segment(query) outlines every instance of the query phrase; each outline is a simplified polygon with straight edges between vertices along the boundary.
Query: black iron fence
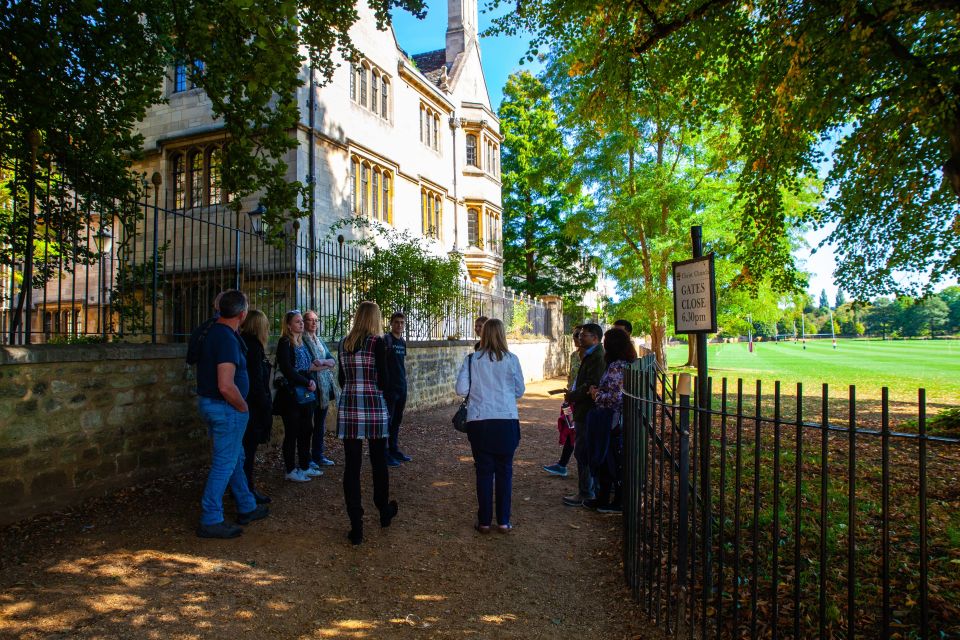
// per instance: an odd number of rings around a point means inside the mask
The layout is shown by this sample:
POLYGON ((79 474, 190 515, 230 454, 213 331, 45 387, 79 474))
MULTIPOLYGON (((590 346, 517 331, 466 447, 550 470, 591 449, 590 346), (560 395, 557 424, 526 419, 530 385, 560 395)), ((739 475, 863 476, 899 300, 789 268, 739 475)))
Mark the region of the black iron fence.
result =
MULTIPOLYGON (((252 307, 266 312, 276 335, 285 310, 317 310, 321 334, 330 339, 343 336, 365 288, 351 277, 355 268, 370 254, 342 240, 307 239, 297 223, 291 226, 290 241, 278 248, 254 231, 250 218, 221 206, 182 210, 164 209, 145 197, 141 202, 120 203, 80 197, 49 179, 29 193, 13 176, 0 177, 0 343, 13 344, 122 340, 162 342, 181 341, 209 315, 217 292, 238 287, 249 295, 252 307)), ((538 300, 476 285, 465 276, 455 295, 447 296, 439 306, 431 294, 431 283, 421 274, 412 273, 404 284, 403 309, 383 308, 385 316, 399 309, 408 316, 408 338, 415 340, 473 338, 473 319, 481 315, 500 318, 514 334, 543 334, 549 331, 548 309, 538 300)))
POLYGON ((659 372, 652 355, 637 361, 627 382, 624 421, 625 532, 624 571, 636 599, 651 621, 677 636, 695 638, 960 638, 960 439, 931 432, 924 389, 915 404, 893 403, 885 388, 879 401, 858 399, 853 385, 839 398, 831 397, 827 385, 808 398, 800 385, 787 391, 778 383, 766 391, 758 380, 752 388, 723 379, 719 390, 709 380, 706 409, 700 410, 689 378, 659 372))

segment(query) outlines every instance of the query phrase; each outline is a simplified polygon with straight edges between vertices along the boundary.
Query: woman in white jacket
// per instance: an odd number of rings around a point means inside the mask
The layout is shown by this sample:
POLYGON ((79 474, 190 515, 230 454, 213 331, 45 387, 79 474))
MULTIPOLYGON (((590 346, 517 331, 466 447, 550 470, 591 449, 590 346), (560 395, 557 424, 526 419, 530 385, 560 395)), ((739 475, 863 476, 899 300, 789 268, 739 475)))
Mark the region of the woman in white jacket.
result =
POLYGON ((517 400, 524 394, 525 387, 518 357, 508 351, 503 323, 495 318, 484 322, 478 351, 465 358, 458 375, 456 389, 457 395, 468 396, 467 417, 468 434, 475 462, 478 506, 476 530, 481 533, 490 533, 493 514, 494 487, 496 496, 496 518, 499 532, 506 533, 510 531, 513 456, 520 440, 517 400))

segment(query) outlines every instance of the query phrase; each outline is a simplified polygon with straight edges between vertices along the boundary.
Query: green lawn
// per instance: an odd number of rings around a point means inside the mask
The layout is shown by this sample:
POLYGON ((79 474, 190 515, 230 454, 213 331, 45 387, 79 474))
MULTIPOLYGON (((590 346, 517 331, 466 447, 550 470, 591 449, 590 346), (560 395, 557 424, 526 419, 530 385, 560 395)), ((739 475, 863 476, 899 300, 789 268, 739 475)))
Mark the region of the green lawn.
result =
MULTIPOLYGON (((960 405, 960 341, 942 340, 909 341, 849 340, 840 339, 836 351, 829 340, 807 340, 805 351, 800 343, 786 342, 760 342, 754 344, 754 353, 749 353, 747 343, 709 344, 709 368, 718 388, 720 378, 728 377, 728 384, 735 385, 736 378, 743 378, 745 389, 751 389, 755 379, 763 380, 766 390, 772 391, 772 381, 781 380, 783 392, 791 392, 798 381, 804 384, 804 396, 819 393, 821 383, 829 383, 832 397, 845 396, 848 385, 856 385, 858 398, 879 398, 883 386, 889 387, 892 400, 916 402, 918 388, 925 388, 929 404, 960 405)), ((668 348, 668 361, 674 368, 686 361, 686 345, 668 348)))

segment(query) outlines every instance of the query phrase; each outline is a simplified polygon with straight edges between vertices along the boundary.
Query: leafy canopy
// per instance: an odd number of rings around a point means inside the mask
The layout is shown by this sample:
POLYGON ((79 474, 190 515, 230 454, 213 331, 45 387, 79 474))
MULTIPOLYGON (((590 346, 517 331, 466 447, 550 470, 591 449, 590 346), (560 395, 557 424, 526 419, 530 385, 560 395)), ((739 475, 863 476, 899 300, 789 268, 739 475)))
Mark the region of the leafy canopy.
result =
MULTIPOLYGON (((887 0, 818 2, 813 0, 707 0, 592 2, 585 0, 521 0, 517 9, 496 20, 494 31, 517 34, 522 28, 534 34, 528 54, 532 58, 543 50, 575 52, 570 72, 590 76, 611 62, 628 66, 669 62, 679 78, 699 79, 690 109, 705 114, 731 110, 743 127, 738 150, 746 170, 739 177, 742 241, 746 244, 745 267, 757 276, 783 261, 766 259, 789 228, 783 194, 800 189, 800 179, 821 169, 823 147, 834 147, 825 186, 833 196, 823 208, 808 213, 806 219, 820 224, 835 223, 835 230, 825 241, 835 245, 839 259, 835 278, 859 298, 897 289, 904 273, 928 276, 929 286, 960 272, 960 5, 952 1, 887 0), (603 37, 604 47, 579 48, 585 37, 603 37)), ((492 0, 494 8, 507 0, 492 0)))

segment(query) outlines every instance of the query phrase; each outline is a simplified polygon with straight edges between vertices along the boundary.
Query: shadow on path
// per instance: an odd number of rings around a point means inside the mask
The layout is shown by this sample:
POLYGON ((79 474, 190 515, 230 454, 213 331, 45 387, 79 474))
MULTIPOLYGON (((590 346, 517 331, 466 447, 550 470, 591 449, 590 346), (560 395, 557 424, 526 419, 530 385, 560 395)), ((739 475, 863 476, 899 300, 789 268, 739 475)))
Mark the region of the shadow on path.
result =
MULTIPOLYGON (((348 545, 341 488, 342 466, 331 467, 324 477, 303 485, 284 483, 276 449, 267 450, 258 463, 262 486, 274 499, 271 518, 250 525, 239 540, 198 540, 193 534, 204 476, 202 470, 126 491, 69 512, 37 519, 0 530, 0 638, 203 638, 207 637, 348 638, 639 638, 643 624, 623 583, 620 562, 620 519, 562 506, 560 496, 576 490, 575 472, 565 479, 546 476, 540 465, 555 462, 559 450, 555 425, 560 401, 545 394, 562 381, 531 384, 521 403, 522 441, 515 460, 513 533, 481 536, 472 529, 476 505, 469 442, 449 425, 454 406, 410 413, 401 431, 401 444, 414 461, 391 471, 391 488, 401 513, 388 530, 377 527, 367 461, 364 470, 367 541, 358 548, 348 545)), ((340 444, 328 434, 332 458, 342 461, 340 444)))

